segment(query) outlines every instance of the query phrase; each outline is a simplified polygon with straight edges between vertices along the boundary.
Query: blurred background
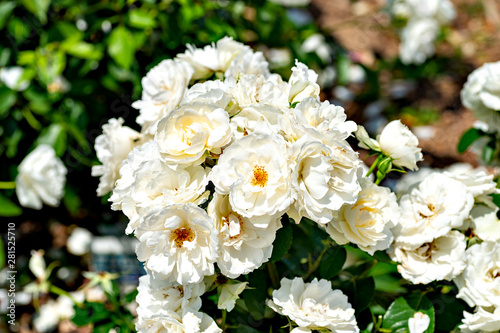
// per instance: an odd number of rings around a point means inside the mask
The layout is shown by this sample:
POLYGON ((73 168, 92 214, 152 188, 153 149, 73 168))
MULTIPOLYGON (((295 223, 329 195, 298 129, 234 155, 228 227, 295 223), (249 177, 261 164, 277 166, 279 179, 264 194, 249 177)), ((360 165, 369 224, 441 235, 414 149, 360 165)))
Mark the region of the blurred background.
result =
MULTIPOLYGON (((91 177, 90 167, 99 164, 93 148, 96 138, 109 118, 124 118, 125 124, 139 131, 135 119, 139 114, 130 104, 141 97, 141 78, 155 65, 184 51, 187 43, 202 47, 227 35, 264 53, 273 71, 288 79, 296 58, 318 73, 323 99, 344 107, 349 118, 364 126, 374 135, 390 120, 400 118, 418 137, 424 153, 424 166, 443 167, 459 161, 478 165, 479 159, 474 152, 457 153, 457 145, 463 133, 474 125, 475 119, 471 111, 462 106, 459 93, 470 72, 485 63, 500 60, 500 3, 495 0, 452 0, 454 15, 439 27, 438 34, 430 39, 434 49, 422 60, 402 59, 400 52, 404 28, 410 17, 393 9, 398 1, 372 0, 281 0, 234 1, 156 0, 134 1, 21 0, 0 2, 0 181, 5 183, 0 190, 1 233, 4 244, 7 236, 7 222, 16 224, 17 316, 19 332, 77 332, 74 325, 62 317, 55 323, 34 325, 35 305, 30 294, 22 291, 37 278, 28 267, 31 250, 43 250, 46 263, 58 262, 50 277, 51 283, 64 290, 75 290, 92 280, 81 272, 119 272, 118 283, 122 286, 135 286, 138 278, 143 272, 135 257, 133 239, 124 235, 127 218, 120 212, 111 211, 107 196, 96 197, 98 178, 91 177), (15 179, 18 166, 29 152, 42 143, 52 145, 68 170, 65 194, 59 207, 44 206, 42 210, 21 208, 14 190, 7 183, 15 179)), ((6 313, 7 292, 6 267, 0 274, 0 313, 6 313)), ((0 331, 12 330, 3 314, 0 320, 0 331)), ((39 304, 47 303, 52 296, 41 292, 39 304)), ((5 267, 5 253, 0 256, 0 266, 5 267)), ((90 331, 88 327, 77 331, 90 331)))

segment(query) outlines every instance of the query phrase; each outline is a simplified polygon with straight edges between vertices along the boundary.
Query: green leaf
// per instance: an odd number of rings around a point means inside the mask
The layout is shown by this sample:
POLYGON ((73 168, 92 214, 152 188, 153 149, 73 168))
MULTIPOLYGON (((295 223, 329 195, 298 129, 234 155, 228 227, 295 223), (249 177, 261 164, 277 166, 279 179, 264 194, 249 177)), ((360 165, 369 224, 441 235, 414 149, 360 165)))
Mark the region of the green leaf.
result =
POLYGON ((102 51, 92 44, 81 41, 69 41, 62 44, 63 49, 69 54, 76 57, 84 59, 95 60, 100 60, 103 55, 102 51))
POLYGON ((138 9, 133 9, 128 12, 128 22, 130 26, 136 28, 140 29, 153 28, 157 26, 156 22, 152 15, 143 9, 141 8, 136 8, 138 9))
POLYGON ((2 237, 0 237, 0 269, 4 267, 5 265, 6 258, 5 253, 4 243, 2 237))
POLYGON ((26 9, 35 15, 39 19, 42 24, 45 24, 47 21, 47 12, 51 2, 51 0, 21 0, 22 4, 24 5, 26 9))
POLYGON ((134 290, 126 295, 125 296, 125 300, 127 304, 128 304, 135 300, 137 296, 139 290, 135 289, 134 290))
POLYGON ((37 145, 42 144, 47 144, 52 146, 55 150, 58 156, 62 156, 66 149, 66 138, 67 140, 65 128, 61 123, 55 123, 42 130, 40 135, 36 141, 37 145))
POLYGON ((491 195, 493 199, 493 203, 498 207, 500 207, 500 194, 491 194, 491 195))
POLYGON ((6 87, 0 87, 0 117, 7 113, 16 102, 17 100, 16 92, 6 87))
MULTIPOLYGON (((293 237, 293 232, 291 224, 288 221, 282 228, 277 231, 276 238, 273 244, 273 251, 269 262, 275 262, 283 258, 286 254, 290 248, 292 243, 293 237)), ((286 215, 283 216, 286 217, 286 215)))
POLYGON ((0 216, 7 217, 12 217, 21 215, 22 211, 22 209, 7 198, 3 196, 0 193, 0 216))
POLYGON ((370 305, 374 295, 375 285, 373 277, 366 278, 358 279, 353 279, 352 288, 353 288, 354 300, 352 303, 352 305, 356 310, 359 313, 370 305))
POLYGON ((0 3, 0 30, 3 29, 7 21, 13 10, 16 6, 15 2, 11 1, 7 1, 7 2, 0 3))
POLYGON ((430 320, 429 326, 425 332, 431 333, 434 332, 435 320, 435 315, 432 303, 428 298, 421 293, 417 293, 406 296, 405 298, 401 297, 395 300, 388 309, 383 318, 382 328, 391 330, 395 333, 403 333, 409 331, 408 320, 414 316, 416 312, 421 312, 429 316, 430 320))
POLYGON ((475 141, 485 135, 484 132, 483 132, 478 129, 475 128, 471 128, 463 134, 458 144, 458 145, 457 149, 459 153, 464 153, 469 146, 475 141))
POLYGON ((340 246, 329 249, 323 257, 320 263, 319 272, 322 278, 329 280, 338 274, 342 268, 346 260, 346 251, 343 246, 340 246))
POLYGON ((123 26, 118 26, 112 31, 108 40, 108 51, 110 55, 117 64, 126 69, 130 68, 134 60, 135 51, 134 44, 132 39, 133 37, 129 30, 128 30, 123 26))
POLYGON ((446 331, 448 332, 453 331, 456 327, 460 323, 463 316, 463 312, 467 310, 467 307, 452 294, 450 293, 441 293, 437 294, 430 294, 429 297, 435 307, 435 313, 436 317, 435 321, 436 325, 436 330, 446 331))
POLYGON ((495 138, 492 138, 485 146, 483 149, 482 156, 483 159, 486 164, 490 164, 493 160, 495 156, 496 148, 496 142, 495 138))

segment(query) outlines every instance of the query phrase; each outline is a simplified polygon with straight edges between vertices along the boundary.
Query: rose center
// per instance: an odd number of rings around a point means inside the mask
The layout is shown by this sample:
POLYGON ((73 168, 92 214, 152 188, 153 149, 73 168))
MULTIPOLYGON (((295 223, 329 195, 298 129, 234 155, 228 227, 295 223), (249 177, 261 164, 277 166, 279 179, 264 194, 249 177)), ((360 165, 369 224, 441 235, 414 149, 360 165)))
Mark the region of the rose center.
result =
POLYGON ((264 167, 264 166, 255 165, 253 169, 253 178, 251 182, 252 186, 258 186, 263 187, 267 184, 268 180, 268 174, 264 167))
POLYGON ((181 228, 175 229, 172 233, 171 241, 174 242, 176 247, 179 248, 183 247, 184 242, 186 241, 190 242, 194 240, 195 236, 195 235, 191 228, 187 227, 188 228, 181 228))

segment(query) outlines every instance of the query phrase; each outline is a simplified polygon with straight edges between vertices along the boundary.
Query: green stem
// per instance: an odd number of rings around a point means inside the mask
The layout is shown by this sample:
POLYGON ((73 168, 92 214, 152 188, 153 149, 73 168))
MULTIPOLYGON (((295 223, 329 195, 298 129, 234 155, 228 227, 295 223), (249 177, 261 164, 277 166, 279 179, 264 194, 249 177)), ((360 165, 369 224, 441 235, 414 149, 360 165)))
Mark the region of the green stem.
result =
POLYGON ((15 181, 0 181, 0 189, 12 189, 16 188, 16 184, 15 181))
POLYGON ((307 280, 311 274, 315 272, 315 271, 319 266, 322 258, 328 249, 328 245, 325 245, 324 249, 323 250, 318 257, 314 263, 309 269, 309 270, 303 278, 303 280, 307 280))
POLYGON ((383 179, 384 178, 377 178, 375 182, 375 185, 379 185, 380 183, 383 179))
POLYGON ((274 262, 268 262, 267 264, 267 268, 271 279, 272 285, 274 289, 278 289, 279 287, 279 275, 276 266, 274 262))
POLYGON ((227 311, 228 310, 223 309, 222 312, 222 320, 221 324, 222 332, 224 333, 226 328, 227 311))
POLYGON ((42 126, 40 123, 34 116, 28 108, 25 108, 20 111, 26 120, 32 128, 38 131, 39 130, 43 127, 42 126))
POLYGON ((383 156, 380 154, 379 154, 376 159, 372 164, 370 168, 365 176, 366 177, 368 177, 375 169, 382 158, 383 156))
POLYGON ((50 285, 50 292, 51 292, 60 296, 65 296, 71 299, 73 303, 77 305, 77 306, 81 306, 83 304, 79 302, 71 295, 71 294, 64 290, 56 286, 52 285, 50 285))

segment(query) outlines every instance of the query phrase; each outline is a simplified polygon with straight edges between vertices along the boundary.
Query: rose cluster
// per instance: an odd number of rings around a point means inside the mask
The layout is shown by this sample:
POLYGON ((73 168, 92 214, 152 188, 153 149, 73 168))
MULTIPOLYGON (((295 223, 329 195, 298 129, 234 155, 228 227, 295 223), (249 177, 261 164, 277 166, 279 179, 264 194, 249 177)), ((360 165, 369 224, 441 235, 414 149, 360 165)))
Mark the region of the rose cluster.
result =
MULTIPOLYGON (((138 300, 139 306, 137 328, 140 332, 220 332, 213 319, 201 312, 201 295, 212 288, 217 272, 232 280, 256 270, 271 257, 276 233, 282 226, 281 218, 285 213, 297 224, 305 217, 325 230, 339 244, 353 243, 368 253, 387 250, 395 240, 400 244, 410 244, 411 248, 396 247, 409 251, 418 250, 420 239, 406 241, 413 229, 402 222, 402 214, 394 193, 363 176, 363 163, 346 140, 356 131, 364 146, 380 155, 378 167, 387 171, 393 167, 415 169, 422 158, 416 137, 398 121, 391 122, 375 141, 365 131, 347 118, 343 108, 320 100, 316 73, 298 61, 288 81, 270 72, 263 55, 228 37, 204 48, 188 46, 188 50, 174 59, 162 61, 143 77, 143 97, 132 105, 141 112, 136 122, 142 127, 139 132, 123 125, 123 119, 111 119, 95 142, 97 154, 102 164, 93 168, 93 174, 101 177, 97 195, 111 194, 112 209, 122 211, 130 219, 126 231, 138 238, 137 256, 145 265, 147 275, 140 279, 138 300)), ((289 280, 284 278, 268 304, 275 311, 292 319, 301 333, 311 329, 358 332, 354 310, 340 290, 332 290, 329 282, 323 280, 306 283, 300 278, 289 280)), ((452 222, 436 235, 428 231, 423 243, 430 244, 437 237, 449 237, 442 241, 447 244, 455 238, 450 228, 458 227, 458 218, 465 218, 463 203, 459 202, 445 212, 452 222)), ((246 283, 226 282, 219 296, 219 308, 230 311, 246 283)), ((471 207, 473 199, 464 194, 464 199, 471 207)))

